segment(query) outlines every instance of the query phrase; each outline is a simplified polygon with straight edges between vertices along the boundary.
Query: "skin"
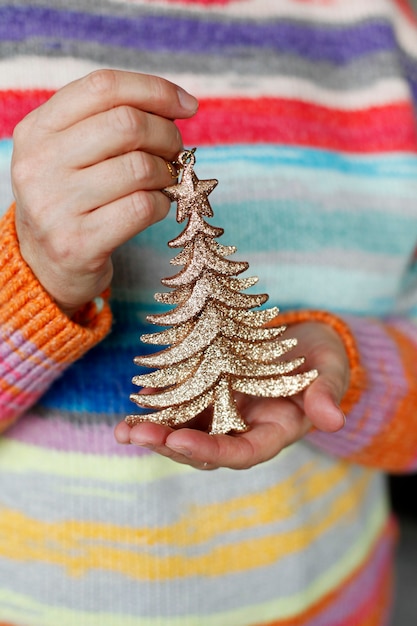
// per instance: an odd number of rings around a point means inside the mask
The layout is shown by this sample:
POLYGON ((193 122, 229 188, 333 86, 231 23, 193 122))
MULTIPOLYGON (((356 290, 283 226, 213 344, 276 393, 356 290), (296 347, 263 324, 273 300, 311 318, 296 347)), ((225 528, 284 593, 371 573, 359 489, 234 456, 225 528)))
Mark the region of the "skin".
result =
POLYGON ((173 119, 193 116, 198 105, 196 100, 178 87, 159 78, 133 73, 104 70, 93 73, 64 87, 45 104, 28 115, 16 128, 14 135, 14 152, 12 162, 12 182, 16 205, 16 225, 22 255, 41 283, 62 310, 70 316, 80 307, 102 292, 110 283, 112 275, 111 253, 119 246, 167 214, 171 203, 159 190, 173 182, 165 161, 173 161, 182 147, 182 139, 173 119))
MULTIPOLYGON (((29 114, 15 129, 12 165, 12 182, 16 203, 16 226, 22 256, 44 287, 64 313, 70 317, 82 306, 97 296, 110 284, 113 271, 111 256, 114 250, 152 224, 164 218, 169 211, 170 201, 160 190, 173 182, 165 161, 173 161, 183 148, 181 136, 173 120, 191 117, 197 110, 198 102, 178 86, 157 77, 122 71, 100 70, 65 86, 43 105, 29 114)), ((291 327, 291 336, 298 337, 300 354, 306 356, 308 368, 318 368, 319 376, 306 391, 293 398, 267 399, 238 397, 240 408, 250 426, 249 432, 238 435, 210 435, 198 429, 184 428, 175 430, 147 422, 131 428, 123 421, 115 427, 115 436, 118 443, 144 446, 181 463, 204 469, 227 467, 238 469, 248 468, 275 456, 285 447, 305 436, 312 426, 327 432, 337 431, 344 426, 344 417, 338 405, 349 384, 349 364, 343 344, 336 332, 325 324, 312 322, 291 327)))
POLYGON ((302 393, 289 398, 256 398, 240 395, 238 401, 240 409, 250 427, 247 432, 236 435, 210 435, 198 429, 185 428, 174 430, 168 427, 150 423, 138 424, 131 428, 122 420, 115 429, 116 440, 126 444, 130 443, 148 448, 179 463, 184 463, 199 469, 209 470, 225 467, 233 469, 246 469, 273 458, 285 447, 303 438, 313 426, 325 432, 334 432, 343 428, 346 419, 338 405, 348 387, 350 375, 348 359, 343 345, 337 333, 330 327, 322 323, 309 322, 291 326, 290 335, 298 339, 297 351, 305 356, 309 368, 316 368, 319 372, 318 378, 302 393))

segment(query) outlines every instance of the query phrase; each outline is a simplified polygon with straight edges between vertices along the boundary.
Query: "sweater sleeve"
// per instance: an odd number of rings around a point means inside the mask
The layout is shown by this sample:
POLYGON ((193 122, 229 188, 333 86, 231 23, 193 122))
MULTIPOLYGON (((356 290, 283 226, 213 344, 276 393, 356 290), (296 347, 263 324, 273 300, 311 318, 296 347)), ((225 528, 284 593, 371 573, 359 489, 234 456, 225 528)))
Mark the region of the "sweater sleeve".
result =
POLYGON ((348 461, 394 473, 410 472, 417 470, 417 328, 413 321, 401 316, 387 318, 383 320, 350 316, 342 319, 330 313, 318 311, 304 311, 286 314, 280 323, 290 324, 305 321, 318 321, 329 324, 338 332, 345 346, 350 361, 351 375, 350 386, 340 406, 346 415, 346 426, 337 433, 327 433, 312 429, 307 438, 310 443, 331 455, 335 455, 348 461))
POLYGON ((71 364, 78 359, 103 338, 110 330, 112 316, 107 301, 103 299, 99 308, 94 302, 84 308, 73 321, 63 314, 38 281, 21 256, 14 223, 14 206, 1 218, 0 227, 0 385, 0 429, 3 430, 41 397, 57 377, 71 364))

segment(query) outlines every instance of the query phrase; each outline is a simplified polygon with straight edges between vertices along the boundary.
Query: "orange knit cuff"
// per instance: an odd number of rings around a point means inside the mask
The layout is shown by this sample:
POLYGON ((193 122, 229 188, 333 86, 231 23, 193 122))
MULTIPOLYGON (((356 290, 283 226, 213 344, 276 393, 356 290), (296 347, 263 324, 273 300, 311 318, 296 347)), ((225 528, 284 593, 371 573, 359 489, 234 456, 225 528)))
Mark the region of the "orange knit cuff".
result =
POLYGON ((83 325, 69 319, 58 307, 50 296, 43 288, 21 255, 14 222, 14 204, 0 220, 0 324, 4 337, 18 331, 24 341, 29 341, 38 347, 48 357, 59 363, 61 367, 78 359, 105 336, 109 332, 112 321, 112 315, 107 301, 103 299, 100 313, 94 305, 88 305, 77 317, 83 325))
POLYGON ((347 354, 350 368, 350 382, 349 387, 342 400, 341 405, 342 411, 347 414, 358 401, 362 393, 366 386, 366 376, 365 371, 361 364, 360 355, 355 338, 352 333, 348 324, 341 318, 327 311, 315 310, 300 310, 280 314, 269 323, 270 326, 289 326, 304 322, 320 322, 329 325, 337 332, 343 343, 347 354))

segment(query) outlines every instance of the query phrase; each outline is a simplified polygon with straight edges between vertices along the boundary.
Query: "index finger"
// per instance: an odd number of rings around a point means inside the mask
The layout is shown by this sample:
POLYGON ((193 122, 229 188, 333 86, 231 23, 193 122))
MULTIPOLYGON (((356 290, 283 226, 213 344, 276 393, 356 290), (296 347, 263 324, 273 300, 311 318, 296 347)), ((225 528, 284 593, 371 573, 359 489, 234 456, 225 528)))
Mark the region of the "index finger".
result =
POLYGON ((180 87, 160 77, 132 72, 105 69, 95 71, 80 79, 73 81, 61 89, 55 94, 33 114, 37 116, 37 123, 52 132, 64 130, 81 120, 121 105, 128 105, 150 113, 171 119, 191 117, 197 111, 198 103, 196 99, 180 87))

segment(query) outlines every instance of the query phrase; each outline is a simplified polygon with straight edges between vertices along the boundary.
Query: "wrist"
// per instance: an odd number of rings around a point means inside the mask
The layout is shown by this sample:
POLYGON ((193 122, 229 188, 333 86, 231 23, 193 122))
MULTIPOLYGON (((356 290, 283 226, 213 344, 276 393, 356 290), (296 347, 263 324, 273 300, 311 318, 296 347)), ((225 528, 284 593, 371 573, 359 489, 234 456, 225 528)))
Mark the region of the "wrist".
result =
POLYGON ((6 332, 18 331, 24 340, 35 340, 38 347, 47 352, 58 350, 65 352, 68 347, 68 357, 72 362, 108 333, 111 325, 111 312, 107 302, 108 292, 104 292, 101 296, 102 300, 87 306, 83 314, 75 313, 73 322, 61 311, 54 300, 44 288, 21 255, 14 220, 14 205, 2 218, 0 254, 0 327, 6 332))

